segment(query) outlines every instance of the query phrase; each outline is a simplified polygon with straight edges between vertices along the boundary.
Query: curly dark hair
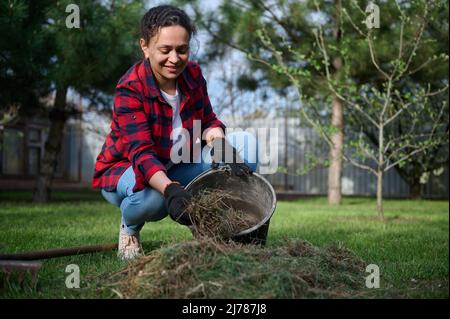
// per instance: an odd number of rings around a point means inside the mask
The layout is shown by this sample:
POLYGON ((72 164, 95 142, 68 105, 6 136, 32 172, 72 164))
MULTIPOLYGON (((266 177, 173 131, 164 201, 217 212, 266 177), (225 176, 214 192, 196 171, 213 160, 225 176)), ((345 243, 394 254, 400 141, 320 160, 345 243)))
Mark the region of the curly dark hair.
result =
POLYGON ((190 38, 196 33, 196 29, 186 12, 174 6, 170 5, 161 5, 152 8, 145 14, 141 20, 140 27, 140 36, 144 39, 147 44, 153 36, 155 36, 162 27, 178 25, 186 29, 188 33, 190 38))

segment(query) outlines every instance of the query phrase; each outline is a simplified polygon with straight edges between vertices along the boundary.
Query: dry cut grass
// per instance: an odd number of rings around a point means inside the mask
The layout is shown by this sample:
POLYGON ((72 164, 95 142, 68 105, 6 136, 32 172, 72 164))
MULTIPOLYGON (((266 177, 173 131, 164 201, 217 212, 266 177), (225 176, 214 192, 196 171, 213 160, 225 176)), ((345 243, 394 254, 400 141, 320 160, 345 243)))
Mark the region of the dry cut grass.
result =
POLYGON ((199 241, 189 241, 170 245, 159 249, 130 264, 124 269, 110 276, 103 285, 104 289, 108 289, 121 298, 231 298, 289 298, 356 298, 368 291, 364 287, 365 263, 342 246, 330 246, 326 248, 318 248, 306 241, 296 240, 288 241, 285 246, 273 248, 218 242, 212 239, 204 238, 199 241))
POLYGON ((195 237, 200 238, 206 237, 213 238, 217 241, 225 240, 240 232, 253 226, 259 222, 252 214, 236 208, 232 206, 233 201, 240 200, 229 192, 221 190, 206 189, 201 191, 195 196, 194 196, 190 205, 188 208, 188 212, 193 224, 192 230, 195 237))

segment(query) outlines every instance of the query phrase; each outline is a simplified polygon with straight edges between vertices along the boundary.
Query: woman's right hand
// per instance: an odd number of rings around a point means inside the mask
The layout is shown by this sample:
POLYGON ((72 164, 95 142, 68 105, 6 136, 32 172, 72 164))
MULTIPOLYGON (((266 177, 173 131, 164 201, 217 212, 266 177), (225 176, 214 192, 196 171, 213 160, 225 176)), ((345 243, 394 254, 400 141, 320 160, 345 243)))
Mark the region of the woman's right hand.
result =
POLYGON ((175 221, 183 225, 188 226, 192 225, 191 219, 187 211, 187 208, 190 204, 192 199, 192 195, 185 190, 178 182, 173 182, 166 186, 164 192, 164 196, 166 200, 166 207, 168 211, 170 217, 175 221))

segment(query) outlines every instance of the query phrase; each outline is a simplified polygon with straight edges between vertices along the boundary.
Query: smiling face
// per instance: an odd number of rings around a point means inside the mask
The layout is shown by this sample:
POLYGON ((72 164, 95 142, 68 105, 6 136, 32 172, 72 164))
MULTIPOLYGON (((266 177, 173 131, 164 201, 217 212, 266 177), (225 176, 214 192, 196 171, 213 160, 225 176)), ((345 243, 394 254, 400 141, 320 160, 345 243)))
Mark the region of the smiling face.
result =
POLYGON ((147 44, 144 39, 140 38, 140 44, 146 58, 149 58, 153 73, 161 89, 167 88, 171 90, 175 87, 176 78, 182 73, 188 62, 189 56, 189 35, 186 29, 178 25, 162 27, 157 34, 150 39, 147 44))

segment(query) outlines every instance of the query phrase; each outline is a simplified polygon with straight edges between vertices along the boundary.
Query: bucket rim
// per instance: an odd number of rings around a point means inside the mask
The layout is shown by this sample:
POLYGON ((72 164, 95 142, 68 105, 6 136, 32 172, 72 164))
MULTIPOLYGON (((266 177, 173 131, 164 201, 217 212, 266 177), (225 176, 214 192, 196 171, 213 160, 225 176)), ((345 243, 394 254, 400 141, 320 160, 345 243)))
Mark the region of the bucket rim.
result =
MULTIPOLYGON (((255 172, 251 173, 265 183, 268 187, 270 191, 273 200, 272 205, 270 209, 270 214, 268 214, 258 223, 250 228, 244 230, 232 236, 235 237, 245 235, 250 233, 256 230, 270 220, 273 215, 275 211, 277 202, 276 195, 275 191, 272 185, 261 175, 255 172)), ((185 187, 186 191, 196 182, 206 176, 215 173, 228 170, 230 169, 226 166, 220 166, 217 168, 210 168, 200 174, 188 183, 185 187)))

